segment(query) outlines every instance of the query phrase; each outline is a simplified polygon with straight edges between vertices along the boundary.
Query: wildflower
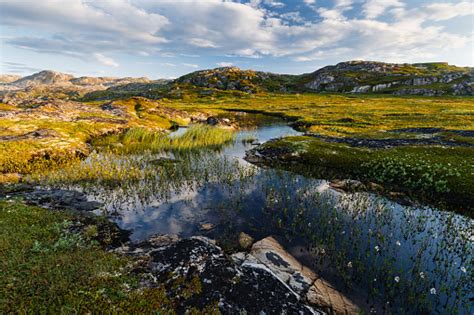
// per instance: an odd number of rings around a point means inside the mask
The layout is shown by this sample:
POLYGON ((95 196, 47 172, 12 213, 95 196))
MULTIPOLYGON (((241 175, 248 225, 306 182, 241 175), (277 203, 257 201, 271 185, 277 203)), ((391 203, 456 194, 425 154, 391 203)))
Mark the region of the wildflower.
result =
POLYGON ((400 279, 400 278, 401 277, 397 276, 394 278, 395 282, 399 283, 400 279))
POLYGON ((430 293, 433 295, 437 294, 436 293, 436 289, 434 287, 430 289, 430 293))
POLYGON ((352 263, 350 260, 347 265, 348 268, 352 268, 352 263))
POLYGON ((467 272, 467 269, 463 266, 462 265, 461 270, 464 274, 465 273, 467 272))
POLYGON ((397 246, 401 246, 401 242, 397 240, 396 243, 397 246))
POLYGON ((375 246, 374 248, 376 251, 377 252, 381 251, 380 250, 379 246, 375 246))
POLYGON ((422 279, 426 278, 425 277, 424 272, 420 272, 419 274, 422 279))

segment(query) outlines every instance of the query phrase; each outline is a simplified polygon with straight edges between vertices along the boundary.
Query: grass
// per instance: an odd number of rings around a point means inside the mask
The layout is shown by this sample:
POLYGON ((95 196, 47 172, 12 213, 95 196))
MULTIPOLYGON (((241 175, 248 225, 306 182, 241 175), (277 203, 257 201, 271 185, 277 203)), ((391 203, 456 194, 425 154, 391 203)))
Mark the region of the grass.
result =
POLYGON ((141 128, 133 128, 122 134, 113 135, 103 138, 96 139, 91 143, 97 147, 104 147, 115 153, 134 153, 146 151, 156 152, 165 151, 183 151, 195 149, 210 148, 217 148, 233 140, 235 135, 232 131, 216 127, 201 124, 197 124, 188 128, 185 133, 177 137, 170 137, 167 133, 141 128))
POLYGON ((423 127, 436 127, 448 129, 474 129, 474 124, 472 118, 474 114, 474 99, 470 97, 428 97, 406 96, 366 95, 318 94, 264 94, 235 96, 229 93, 220 92, 221 97, 199 97, 195 95, 186 100, 180 99, 170 99, 162 101, 165 106, 173 107, 190 112, 208 111, 237 110, 259 112, 283 117, 292 121, 300 128, 311 132, 339 136, 374 136, 383 137, 386 132, 393 129, 423 127))
MULTIPOLYGON (((63 162, 79 155, 86 156, 91 152, 87 142, 97 137, 131 128, 141 128, 157 130, 169 129, 179 124, 184 126, 190 121, 185 113, 173 109, 165 108, 158 101, 152 101, 142 98, 130 98, 111 102, 94 102, 86 103, 57 101, 52 103, 33 108, 19 106, 14 107, 16 115, 0 118, 0 137, 8 135, 8 139, 0 139, 0 173, 19 173, 26 174, 35 169, 51 167, 59 160, 63 162), (37 131, 45 132, 48 136, 24 138, 24 135, 37 131)), ((11 105, 1 105, 0 110, 6 111, 12 109, 11 105)))
MULTIPOLYGON (((68 228, 81 218, 75 214, 67 212, 55 212, 36 207, 28 206, 16 201, 0 201, 0 252, 3 258, 0 263, 0 313, 52 313, 56 314, 83 313, 158 313, 175 314, 174 309, 183 298, 178 296, 181 294, 188 298, 199 293, 199 280, 177 285, 176 296, 169 296, 163 287, 144 289, 138 289, 138 277, 130 272, 130 259, 107 252, 89 238, 95 233, 94 225, 87 226, 84 233, 71 232, 68 228)), ((191 308, 190 313, 201 313, 201 311, 191 308)))
POLYGON ((400 147, 374 150, 335 143, 328 143, 312 137, 299 136, 301 137, 289 137, 268 143, 263 144, 262 149, 284 150, 289 158, 296 160, 298 164, 291 164, 290 168, 321 178, 340 178, 351 177, 363 180, 383 184, 389 189, 400 190, 404 192, 439 202, 448 204, 458 210, 473 215, 474 194, 472 190, 474 183, 473 173, 474 157, 472 148, 453 147, 449 148, 437 147, 400 147))

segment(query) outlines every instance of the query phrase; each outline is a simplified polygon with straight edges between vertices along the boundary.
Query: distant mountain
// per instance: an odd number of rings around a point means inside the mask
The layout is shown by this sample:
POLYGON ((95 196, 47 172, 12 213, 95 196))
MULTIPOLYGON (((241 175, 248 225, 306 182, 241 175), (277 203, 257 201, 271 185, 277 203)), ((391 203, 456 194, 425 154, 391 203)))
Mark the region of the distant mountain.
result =
POLYGON ((21 79, 21 76, 17 75, 0 75, 0 84, 3 83, 10 83, 15 81, 21 79))
POLYGON ((347 61, 323 68, 311 73, 297 75, 279 74, 250 70, 243 70, 236 67, 222 67, 213 69, 196 71, 182 76, 175 80, 150 80, 145 78, 83 77, 76 78, 71 75, 52 71, 42 71, 26 77, 15 80, 10 76, 0 76, 0 91, 13 91, 41 87, 65 89, 72 91, 87 92, 87 99, 121 97, 125 95, 130 96, 142 96, 154 98, 183 95, 182 91, 188 89, 197 89, 206 95, 214 90, 234 90, 248 93, 269 92, 291 93, 298 92, 361 93, 381 93, 401 95, 474 95, 474 68, 453 66, 443 62, 404 64, 385 63, 373 61, 347 61))
POLYGON ((104 89, 109 87, 134 83, 148 83, 152 81, 147 78, 134 78, 128 77, 124 78, 108 77, 79 77, 77 78, 72 75, 48 70, 44 70, 25 77, 17 77, 14 79, 9 75, 1 75, 0 80, 1 86, 3 90, 14 90, 38 87, 66 87, 74 89, 75 88, 82 89, 80 88, 91 89, 104 89))
POLYGON ((72 75, 53 71, 45 70, 22 78, 10 83, 10 85, 21 88, 40 85, 56 85, 69 84, 71 79, 74 78, 72 75))
POLYGON ((442 62, 434 63, 398 64, 367 61, 349 61, 340 63, 334 66, 327 66, 312 73, 299 75, 286 75, 248 70, 242 70, 236 67, 228 67, 197 71, 178 78, 174 83, 183 84, 188 84, 200 87, 224 90, 238 90, 251 93, 260 91, 283 92, 334 92, 357 93, 378 93, 401 94, 436 95, 450 94, 457 95, 474 95, 474 69, 454 66, 442 62))

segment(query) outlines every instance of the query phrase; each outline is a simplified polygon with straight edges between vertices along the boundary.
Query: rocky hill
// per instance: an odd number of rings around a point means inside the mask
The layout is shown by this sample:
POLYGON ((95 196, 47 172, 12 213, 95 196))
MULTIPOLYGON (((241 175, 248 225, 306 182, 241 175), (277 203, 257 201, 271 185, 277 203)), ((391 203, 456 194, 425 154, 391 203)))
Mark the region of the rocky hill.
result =
POLYGON ((0 75, 0 84, 3 83, 10 83, 15 81, 21 79, 21 76, 17 75, 10 75, 6 74, 8 75, 0 75))
POLYGON ((15 90, 30 89, 38 87, 58 87, 96 90, 97 89, 105 89, 110 87, 134 83, 147 83, 152 81, 147 78, 135 78, 127 77, 123 78, 109 77, 79 77, 77 78, 72 75, 48 70, 45 70, 25 77, 21 77, 8 75, 2 75, 0 78, 0 90, 15 90))
POLYGON ((196 71, 178 78, 174 83, 189 84, 200 87, 209 88, 213 88, 223 90, 238 90, 251 93, 262 91, 285 92, 296 88, 295 83, 300 76, 276 74, 267 72, 262 72, 251 70, 242 70, 237 67, 222 67, 214 69, 196 71))
POLYGON ((327 66, 306 76, 309 81, 305 83, 304 87, 312 91, 321 92, 379 93, 421 95, 442 95, 446 94, 459 95, 474 95, 474 68, 466 68, 453 66, 446 63, 397 64, 367 61, 350 61, 340 63, 334 66, 327 66))
POLYGON ((87 93, 87 99, 103 99, 128 96, 143 96, 151 98, 172 97, 176 95, 184 95, 184 91, 192 89, 197 90, 203 95, 220 90, 240 91, 246 93, 271 92, 289 93, 302 92, 357 93, 380 93, 400 95, 423 95, 427 96, 446 95, 474 95, 474 68, 452 66, 442 62, 432 63, 402 64, 386 63, 370 61, 348 61, 331 66, 327 66, 312 73, 297 75, 278 74, 251 70, 243 70, 236 67, 224 67, 206 70, 201 70, 184 75, 175 80, 150 80, 146 78, 81 77, 76 78, 71 75, 50 71, 43 71, 11 82, 12 78, 5 77, 3 84, 0 80, 0 92, 30 89, 39 87, 58 88, 83 94, 87 93))
POLYGON ((251 93, 260 91, 283 92, 334 92, 357 93, 377 93, 423 95, 474 95, 474 69, 453 66, 445 63, 396 64, 368 61, 351 61, 340 63, 334 66, 327 66, 312 73, 299 75, 285 75, 249 70, 242 70, 236 67, 228 67, 197 71, 178 78, 176 83, 185 83, 200 87, 224 90, 238 90, 251 93))

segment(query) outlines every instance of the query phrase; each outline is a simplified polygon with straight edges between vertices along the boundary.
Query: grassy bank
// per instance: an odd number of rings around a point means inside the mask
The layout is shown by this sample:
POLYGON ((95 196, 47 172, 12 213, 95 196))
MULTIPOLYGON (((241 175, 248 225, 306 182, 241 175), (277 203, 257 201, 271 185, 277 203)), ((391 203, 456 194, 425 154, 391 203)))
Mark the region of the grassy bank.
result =
POLYGON ((187 124, 190 120, 186 113, 177 110, 164 107, 160 102, 148 100, 143 98, 128 98, 130 99, 102 102, 94 102, 84 103, 71 101, 55 100, 44 102, 31 102, 15 106, 9 105, 8 109, 0 108, 6 114, 0 117, 0 174, 13 173, 30 173, 35 170, 49 168, 57 164, 63 164, 71 159, 90 154, 90 148, 88 143, 91 139, 133 128, 141 128, 153 130, 165 130, 177 125, 187 124))
POLYGON ((329 143, 310 137, 289 137, 263 144, 260 149, 269 152, 276 152, 277 159, 274 164, 281 162, 285 167, 321 178, 345 178, 349 177, 384 185, 389 192, 391 189, 411 195, 438 202, 463 212, 473 214, 474 194, 472 190, 474 186, 473 168, 474 162, 474 153, 472 148, 452 147, 400 147, 388 149, 373 149, 354 147, 345 144, 329 143), (291 160, 298 163, 284 163, 291 160))
MULTIPOLYGON (((192 283, 176 286, 175 296, 168 295, 164 288, 139 289, 137 275, 130 272, 131 261, 127 258, 106 252, 96 240, 98 224, 88 219, 88 223, 80 232, 70 228, 84 220, 74 213, 52 211, 25 205, 20 202, 0 201, 0 252, 2 258, 0 264, 0 313, 53 313, 158 313, 175 314, 174 310, 184 298, 179 295, 190 297, 195 293, 199 293, 199 285, 192 283)), ((190 314, 201 314, 202 310, 190 310, 190 314)), ((212 312, 212 305, 207 311, 212 312)))
POLYGON ((186 98, 163 100, 165 105, 188 111, 214 111, 231 110, 256 111, 280 116, 291 120, 308 131, 327 135, 375 137, 386 137, 389 130, 404 128, 427 127, 435 127, 449 129, 466 129, 473 130, 474 101, 473 97, 428 97, 406 96, 325 94, 263 94, 240 96, 226 95, 221 93, 215 97, 200 97, 193 95, 186 98))

